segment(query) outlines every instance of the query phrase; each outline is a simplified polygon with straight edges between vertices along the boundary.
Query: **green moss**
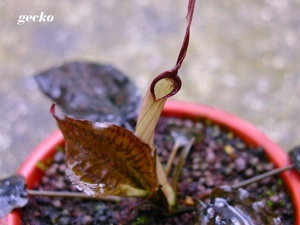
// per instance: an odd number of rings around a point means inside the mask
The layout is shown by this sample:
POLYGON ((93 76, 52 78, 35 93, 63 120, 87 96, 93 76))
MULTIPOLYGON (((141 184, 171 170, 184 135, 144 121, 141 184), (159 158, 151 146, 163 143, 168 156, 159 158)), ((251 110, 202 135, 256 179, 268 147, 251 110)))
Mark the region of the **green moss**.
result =
POLYGON ((42 161, 38 161, 36 164, 36 167, 41 170, 45 172, 48 168, 47 164, 42 161))
POLYGON ((206 126, 207 125, 208 126, 212 124, 212 121, 208 119, 207 118, 204 122, 206 126))
POLYGON ((280 187, 281 186, 285 183, 284 182, 283 180, 279 178, 277 181, 277 183, 280 187))
MULTIPOLYGON (((45 163, 46 165, 51 165, 52 163, 52 158, 47 158, 45 161, 45 163)), ((47 166, 47 167, 48 167, 49 166, 47 166)))
POLYGON ((148 217, 144 216, 140 216, 136 218, 136 220, 131 224, 134 225, 145 225, 149 224, 149 222, 148 217))
POLYGON ((266 194, 269 196, 273 196, 274 195, 274 191, 272 190, 268 190, 266 194))
POLYGON ((267 201, 266 203, 269 208, 272 208, 274 204, 272 201, 267 201))
POLYGON ((55 149, 56 151, 60 151, 64 152, 64 150, 65 150, 63 146, 56 146, 55 149))
POLYGON ((284 200, 280 200, 279 203, 281 206, 284 206, 285 204, 284 200))

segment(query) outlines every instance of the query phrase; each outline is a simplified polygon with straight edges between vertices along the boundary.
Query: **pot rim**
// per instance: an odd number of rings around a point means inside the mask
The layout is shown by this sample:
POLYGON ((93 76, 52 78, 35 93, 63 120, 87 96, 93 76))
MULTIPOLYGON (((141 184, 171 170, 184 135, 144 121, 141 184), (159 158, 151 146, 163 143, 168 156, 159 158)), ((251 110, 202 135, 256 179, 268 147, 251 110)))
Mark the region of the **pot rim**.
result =
MULTIPOLYGON (((206 118, 222 126, 223 127, 233 131, 236 135, 240 137, 248 144, 263 147, 269 160, 273 162, 276 167, 281 167, 289 165, 290 161, 287 152, 286 152, 259 130, 249 123, 233 115, 213 107, 199 104, 172 100, 174 101, 167 101, 163 110, 162 115, 168 116, 202 118, 206 118)), ((29 155, 27 159, 23 162, 18 171, 18 173, 25 177, 29 189, 41 178, 42 174, 36 167, 38 161, 44 160, 52 156, 55 152, 56 146, 63 145, 64 141, 61 131, 57 130, 50 135, 39 144, 29 155)), ((293 202, 295 213, 295 224, 300 224, 300 177, 298 173, 292 170, 281 173, 281 176, 287 186, 287 188, 290 192, 293 202)), ((21 225, 20 215, 20 211, 16 210, 8 215, 6 218, 9 225, 21 225)))

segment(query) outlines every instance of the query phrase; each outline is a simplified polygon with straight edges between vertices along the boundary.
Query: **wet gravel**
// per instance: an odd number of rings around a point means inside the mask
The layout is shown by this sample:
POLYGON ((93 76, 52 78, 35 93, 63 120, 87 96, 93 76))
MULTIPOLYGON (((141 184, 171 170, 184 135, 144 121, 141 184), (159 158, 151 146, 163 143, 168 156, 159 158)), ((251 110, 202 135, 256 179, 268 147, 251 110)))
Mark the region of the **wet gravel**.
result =
MULTIPOLYGON (((248 146, 233 134, 208 121, 193 122, 189 120, 180 120, 174 118, 160 120, 155 139, 161 161, 165 164, 170 151, 174 145, 174 141, 171 132, 180 128, 186 135, 192 133, 198 137, 190 152, 181 174, 178 184, 178 206, 183 207, 192 205, 215 187, 226 184, 233 184, 274 168, 272 164, 268 162, 261 147, 248 146)), ((188 224, 193 224, 194 218, 194 213, 184 213, 177 216, 164 217, 157 211, 152 208, 140 208, 137 213, 131 213, 132 208, 137 205, 140 201, 136 199, 129 199, 116 203, 91 200, 72 199, 37 197, 30 197, 29 204, 23 209, 22 220, 23 225, 63 224, 134 224, 138 225, 149 224, 188 224)), ((294 213, 290 198, 285 191, 284 183, 279 177, 275 176, 245 187, 253 196, 260 200, 264 200, 270 211, 276 213, 285 225, 293 224, 293 217, 294 213)), ((77 191, 65 176, 64 155, 63 151, 58 151, 53 160, 53 164, 46 172, 38 189, 49 190, 62 190, 77 191)), ((208 198, 203 201, 209 202, 208 198)))

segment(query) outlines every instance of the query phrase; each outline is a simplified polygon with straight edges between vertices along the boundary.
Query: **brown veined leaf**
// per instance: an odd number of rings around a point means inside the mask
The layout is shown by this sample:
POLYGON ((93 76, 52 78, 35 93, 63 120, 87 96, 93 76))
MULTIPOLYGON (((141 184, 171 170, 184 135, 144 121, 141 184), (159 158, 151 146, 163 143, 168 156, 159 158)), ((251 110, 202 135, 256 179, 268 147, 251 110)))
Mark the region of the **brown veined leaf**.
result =
POLYGON ((66 159, 67 173, 71 181, 79 188, 89 195, 97 197, 98 196, 113 195, 125 197, 147 197, 154 193, 158 186, 155 162, 155 154, 148 145, 141 142, 134 134, 127 130, 114 124, 106 123, 92 122, 85 120, 78 120, 66 116, 62 117, 55 115, 55 104, 51 108, 51 113, 57 121, 59 127, 66 141, 66 159))

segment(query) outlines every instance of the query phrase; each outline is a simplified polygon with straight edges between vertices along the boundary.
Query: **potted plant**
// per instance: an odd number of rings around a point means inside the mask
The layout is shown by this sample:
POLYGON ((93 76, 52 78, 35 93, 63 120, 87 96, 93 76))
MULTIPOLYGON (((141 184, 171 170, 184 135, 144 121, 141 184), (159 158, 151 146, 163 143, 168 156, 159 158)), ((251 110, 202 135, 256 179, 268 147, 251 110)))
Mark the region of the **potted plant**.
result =
MULTIPOLYGON (((221 130, 226 130, 225 137, 237 143, 241 146, 246 144, 255 148, 262 148, 269 159, 277 167, 283 167, 290 164, 287 154, 265 136, 247 123, 233 116, 209 107, 186 103, 174 102, 165 103, 167 99, 178 92, 181 86, 181 82, 177 73, 185 57, 188 45, 190 28, 195 1, 190 0, 188 10, 188 22, 185 37, 175 67, 162 73, 154 79, 144 98, 135 129, 134 133, 129 131, 130 124, 121 120, 126 129, 111 123, 101 122, 96 122, 57 115, 54 104, 51 108, 51 113, 56 120, 63 135, 59 132, 53 134, 34 150, 27 163, 21 166, 19 173, 25 177, 27 186, 30 190, 41 179, 43 172, 40 168, 47 166, 47 161, 53 157, 56 147, 64 144, 64 139, 66 146, 66 162, 68 176, 77 186, 88 194, 98 198, 109 195, 125 197, 140 197, 147 201, 138 203, 136 210, 146 207, 158 209, 159 213, 163 218, 185 213, 192 214, 196 212, 194 224, 207 224, 211 219, 215 220, 220 219, 215 205, 209 203, 208 208, 215 210, 213 217, 208 213, 207 209, 203 208, 206 203, 202 202, 202 198, 195 199, 185 193, 182 201, 186 207, 181 209, 177 202, 177 191, 180 172, 186 170, 183 166, 196 142, 203 142, 202 134, 195 135, 195 131, 187 125, 184 129, 190 128, 183 136, 184 144, 175 142, 175 146, 171 151, 172 159, 168 161, 165 170, 157 155, 157 150, 154 144, 155 128, 162 112, 163 117, 172 117, 176 119, 183 118, 189 118, 188 123, 195 123, 195 126, 204 132, 212 132, 208 136, 213 136, 213 132, 217 132, 215 137, 224 136, 221 130), (169 182, 168 172, 174 167, 172 183, 169 182), (183 147, 178 157, 174 160, 174 156, 180 147, 183 147), (101 151, 95 151, 100 147, 101 151), (204 216, 206 222, 202 221, 204 216)), ((242 196, 249 201, 245 214, 252 207, 260 217, 250 218, 246 215, 232 215, 233 211, 229 212, 229 220, 252 221, 252 219, 257 223, 265 220, 272 221, 276 224, 282 224, 274 216, 249 197, 242 196)), ((294 171, 282 173, 282 178, 292 196, 295 210, 295 223, 299 223, 299 196, 297 192, 300 186, 299 175, 294 171)), ((224 200, 222 204, 236 204, 236 198, 240 197, 240 193, 227 188, 223 189, 211 189, 208 194, 212 196, 212 202, 220 198, 224 200), (230 202, 227 198, 231 198, 230 202)), ((223 146, 222 154, 228 155, 230 159, 235 159, 235 149, 223 146)), ((19 214, 14 212, 7 217, 10 223, 20 224, 19 214)), ((137 217, 133 224, 148 224, 144 217, 137 217)), ((245 160, 238 158, 243 161, 237 162, 240 166, 239 170, 245 169, 245 160)), ((193 184, 193 188, 198 189, 197 185, 186 176, 187 183, 193 184)), ((210 162, 215 162, 217 157, 205 155, 210 162)), ((215 186, 218 182, 210 183, 211 179, 205 181, 207 186, 215 186)), ((231 171, 224 171, 219 162, 218 171, 225 174, 231 171)), ((182 138, 182 134, 174 134, 175 140, 182 138)), ((206 164, 196 162, 195 166, 209 166, 206 164)), ((211 148, 215 144, 210 142, 207 148, 211 148)), ((197 180, 202 174, 198 171, 197 180)), ((111 201, 120 201, 119 197, 111 201)), ((164 152, 160 152, 160 156, 164 156, 164 152)), ((80 114, 84 108, 80 108, 80 114)))
MULTIPOLYGON (((287 153, 278 146, 267 137, 250 124, 234 116, 211 107, 195 104, 172 101, 166 103, 163 112, 163 116, 173 116, 189 118, 202 118, 209 119, 214 122, 219 124, 224 127, 235 132, 237 136, 239 136, 248 144, 263 147, 269 159, 278 167, 284 167, 290 163, 287 153)), ((45 162, 54 155, 57 147, 63 145, 64 141, 63 137, 60 131, 56 131, 35 148, 28 158, 20 168, 18 173, 26 177, 26 182, 30 190, 40 180, 43 175, 43 171, 37 166, 37 162, 45 162)), ((293 170, 280 175, 283 177, 284 181, 288 188, 288 191, 292 197, 295 210, 295 224, 299 223, 299 203, 300 205, 299 196, 299 176, 293 170)), ((13 225, 21 224, 20 213, 16 211, 8 215, 8 224, 15 224, 13 225)))

